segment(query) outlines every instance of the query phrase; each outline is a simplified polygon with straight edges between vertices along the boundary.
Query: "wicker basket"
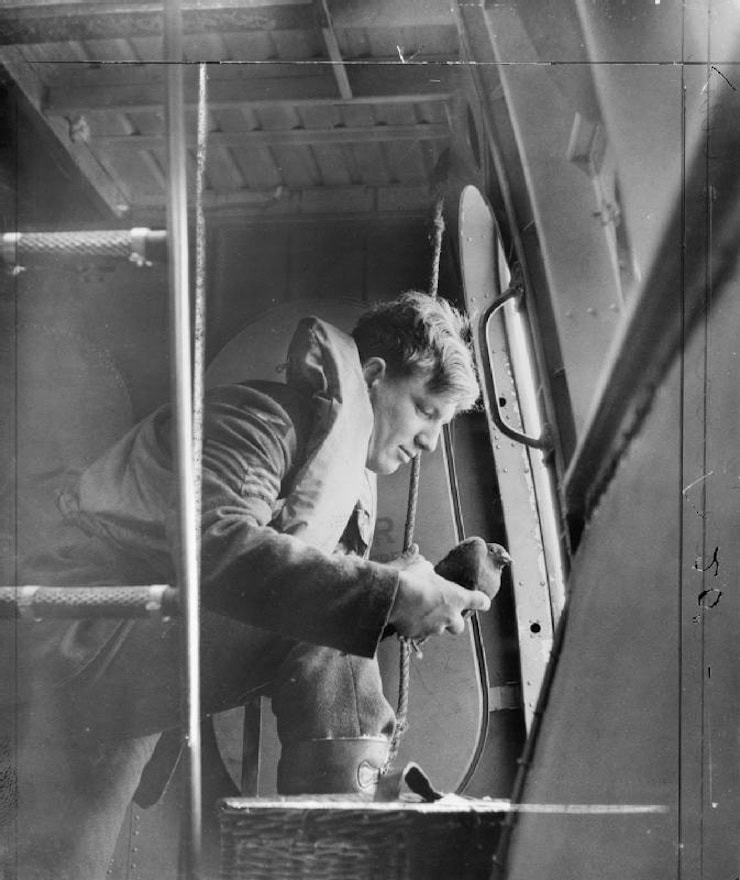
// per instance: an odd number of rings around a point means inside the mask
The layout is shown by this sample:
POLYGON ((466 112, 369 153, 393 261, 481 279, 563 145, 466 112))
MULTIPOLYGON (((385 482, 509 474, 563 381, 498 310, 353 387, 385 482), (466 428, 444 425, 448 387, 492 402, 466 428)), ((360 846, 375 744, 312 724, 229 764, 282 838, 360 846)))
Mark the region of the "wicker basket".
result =
POLYGON ((342 796, 267 798, 232 798, 221 801, 218 808, 221 828, 221 880, 297 880, 301 878, 316 878, 322 880, 397 880, 489 880, 493 852, 502 816, 497 802, 457 798, 429 803, 398 801, 383 803, 366 802, 342 796))

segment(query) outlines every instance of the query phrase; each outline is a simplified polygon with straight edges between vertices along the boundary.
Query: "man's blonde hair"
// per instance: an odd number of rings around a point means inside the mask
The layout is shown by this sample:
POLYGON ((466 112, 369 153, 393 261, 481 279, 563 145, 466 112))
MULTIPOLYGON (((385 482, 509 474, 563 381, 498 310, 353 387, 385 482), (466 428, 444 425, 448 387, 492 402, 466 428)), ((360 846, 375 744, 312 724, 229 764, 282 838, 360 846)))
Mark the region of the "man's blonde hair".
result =
POLYGON ((467 319, 445 300, 419 291, 412 290, 391 301, 379 303, 360 318, 352 334, 356 343, 363 363, 371 357, 379 357, 385 360, 390 377, 427 376, 427 387, 430 392, 447 396, 454 400, 459 412, 468 409, 475 404, 480 394, 470 343, 470 328, 467 319))

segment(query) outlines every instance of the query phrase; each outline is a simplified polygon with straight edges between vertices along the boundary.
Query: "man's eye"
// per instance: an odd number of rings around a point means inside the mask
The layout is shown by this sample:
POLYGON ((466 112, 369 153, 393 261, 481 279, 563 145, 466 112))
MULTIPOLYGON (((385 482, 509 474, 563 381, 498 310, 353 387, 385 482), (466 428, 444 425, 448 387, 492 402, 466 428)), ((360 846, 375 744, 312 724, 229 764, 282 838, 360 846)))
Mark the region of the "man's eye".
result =
POLYGON ((420 405, 417 405, 417 411, 424 417, 428 419, 432 419, 436 416, 433 410, 426 408, 420 405))

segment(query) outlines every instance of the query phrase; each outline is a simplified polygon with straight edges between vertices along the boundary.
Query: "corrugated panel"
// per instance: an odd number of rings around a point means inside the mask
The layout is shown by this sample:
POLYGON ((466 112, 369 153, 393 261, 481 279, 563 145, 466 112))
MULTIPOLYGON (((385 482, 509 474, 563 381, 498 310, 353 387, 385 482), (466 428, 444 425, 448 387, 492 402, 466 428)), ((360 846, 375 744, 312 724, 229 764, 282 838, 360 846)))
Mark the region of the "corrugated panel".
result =
POLYGON ((370 41, 366 29, 336 29, 337 37, 342 54, 345 59, 361 59, 369 57, 371 53, 370 41))
POLYGON ((270 189, 282 183, 282 176, 273 153, 269 148, 259 147, 247 151, 236 149, 231 149, 231 155, 242 174, 249 188, 256 191, 270 189))
POLYGON ((183 57, 186 62, 216 62, 229 59, 229 49, 220 33, 191 35, 185 34, 183 38, 183 57))
POLYGON ((351 152, 358 168, 362 169, 363 181, 369 185, 385 185, 398 182, 389 163, 384 143, 369 143, 367 144, 354 144, 350 146, 351 152))
POLYGON ((449 122, 447 109, 447 105, 442 102, 416 102, 413 106, 413 113, 416 121, 427 123, 445 123, 449 122))
MULTIPOLYGON (((421 140, 417 142, 388 142, 386 146, 386 159, 394 170, 395 177, 402 183, 419 182, 428 179, 433 168, 436 154, 436 144, 421 140)), ((402 105, 395 104, 379 107, 376 112, 377 123, 390 126, 397 125, 413 125, 417 123, 416 113, 413 105, 402 105)))
POLYGON ((227 33, 223 35, 224 43, 231 59, 236 60, 264 61, 276 57, 276 47, 268 32, 252 32, 248 33, 227 33))
POLYGON ((256 128, 257 124, 248 108, 225 108, 211 107, 209 110, 209 116, 214 130, 225 131, 230 131, 256 128))
POLYGON ((161 37, 150 37, 133 37, 130 41, 137 57, 143 61, 161 61, 162 53, 162 41, 161 37))
POLYGON ((118 179, 128 181, 130 196, 134 203, 151 203, 153 199, 163 202, 166 183, 165 171, 166 165, 164 150, 158 151, 146 151, 146 155, 132 150, 114 151, 102 158, 110 172, 118 179))
MULTIPOLYGON (((351 161, 359 171, 362 182, 372 185, 383 185, 393 182, 393 177, 382 143, 356 143, 347 146, 347 151, 351 157, 351 161)), ((350 105, 343 108, 344 122, 349 127, 372 127, 376 121, 376 105, 350 105)))
POLYGON ((367 214, 375 209, 375 194, 372 189, 364 187, 355 187, 347 189, 339 188, 311 189, 301 194, 301 208, 303 212, 338 216, 356 213, 367 214))
MULTIPOLYGON (((161 110, 148 112, 136 112, 125 114, 133 126, 136 133, 144 135, 154 134, 157 135, 164 135, 164 109, 161 110)), ((97 113, 93 116, 96 121, 100 114, 97 113)))
MULTIPOLYGON (((131 63, 124 65, 104 65, 89 59, 89 53, 85 52, 81 43, 69 44, 69 48, 77 47, 78 64, 45 62, 37 67, 38 76, 49 86, 55 89, 72 89, 84 86, 113 86, 131 83, 144 84, 163 81, 164 67, 143 62, 138 59, 135 47, 131 42, 131 63)), ((24 47, 23 51, 28 55, 39 47, 24 47)))
POLYGON ((300 122, 305 128, 316 129, 329 129, 346 125, 346 119, 344 111, 342 107, 337 105, 315 105, 296 108, 296 115, 300 122))
MULTIPOLYGON (((378 190, 377 210, 381 212, 398 213, 410 211, 423 214, 431 217, 435 199, 430 187, 424 186, 403 186, 399 185, 378 190)), ((428 278, 422 285, 420 289, 427 289, 428 278)), ((429 272, 428 265, 424 270, 429 272)))
POLYGON ((316 187, 322 184, 321 172, 311 151, 303 147, 281 146, 272 147, 284 184, 290 189, 302 190, 316 187))
POLYGON ((342 111, 345 125, 349 127, 360 127, 365 126, 370 127, 375 124, 377 111, 376 105, 372 104, 350 104, 343 106, 342 111))
MULTIPOLYGON (((364 43, 373 57, 399 59, 399 46, 405 58, 416 55, 416 61, 422 56, 442 56, 456 59, 459 54, 459 41, 455 29, 421 25, 416 27, 387 28, 375 28, 364 30, 364 43)), ((339 29, 338 34, 341 49, 344 50, 348 32, 339 29)), ((346 49, 350 53, 352 46, 351 37, 346 49)))
POLYGON ((301 127, 301 119, 296 108, 287 104, 279 104, 277 103, 271 106, 261 106, 252 111, 254 119, 256 123, 255 128, 265 130, 274 130, 281 131, 301 127))
POLYGON ((325 145, 312 147, 311 151, 315 164, 321 175, 321 185, 332 187, 337 186, 345 186, 358 181, 352 179, 347 160, 347 152, 342 145, 333 146, 325 145))
POLYGON ((392 143, 385 144, 385 149, 388 163, 393 169, 394 178, 401 183, 418 183, 427 180, 432 167, 429 150, 433 149, 428 145, 424 150, 419 143, 392 143))
POLYGON ((270 31, 269 34, 275 48, 276 58, 287 61, 296 61, 325 58, 326 53, 323 41, 318 31, 270 31))
MULTIPOLYGON (((311 147, 311 151, 317 168, 320 172, 322 185, 333 186, 345 186, 360 180, 354 179, 347 158, 351 153, 345 149, 345 145, 322 144, 311 147)), ((298 115, 304 127, 310 129, 330 129, 342 124, 342 114, 340 108, 327 106, 305 107, 298 110, 298 115)))
POLYGON ((64 76, 68 69, 68 65, 73 62, 85 62, 90 58, 88 49, 81 42, 46 44, 33 44, 22 47, 21 54, 30 62, 39 64, 37 71, 40 78, 46 83, 54 82, 56 77, 64 76))
POLYGON ((414 106, 409 104, 389 104, 387 105, 375 105, 373 112, 376 125, 414 125, 417 121, 414 106))
MULTIPOLYGON (((328 50, 319 27, 312 26, 304 29, 184 34, 185 60, 240 60, 243 64, 209 66, 209 150, 207 174, 209 190, 235 205, 243 192, 269 192, 282 185, 292 192, 325 187, 341 189, 346 196, 352 187, 426 184, 440 147, 423 137, 415 143, 412 125, 446 123, 442 103, 426 102, 423 111, 416 112, 411 101, 393 106, 394 96, 371 106, 340 103, 338 71, 328 60, 328 50), (279 132, 281 143, 258 142, 245 137, 244 144, 219 143, 219 136, 243 132, 279 132), (242 82, 259 105, 238 104, 242 82), (292 130, 301 131, 296 144, 284 142, 292 130), (327 133, 323 138, 305 138, 306 131, 327 133), (318 104, 307 103, 313 91, 322 97, 318 104), (290 95, 297 92, 301 99, 291 105, 290 95), (264 94, 253 87, 264 81, 264 94), (336 94, 337 105, 325 102, 336 94)), ((131 209, 154 208, 165 192, 163 175, 165 65, 145 63, 162 57, 160 35, 23 46, 24 55, 34 63, 34 72, 49 90, 45 111, 57 121, 82 117, 80 131, 97 159, 135 199, 131 209), (149 139, 142 143, 126 142, 125 135, 149 139)), ((339 29, 352 57, 371 51, 396 58, 392 28, 372 28, 372 33, 339 29)), ((192 151, 196 126, 197 64, 186 67, 186 125, 192 151)), ((435 53, 450 41, 449 28, 432 40, 427 39, 434 29, 423 27, 419 33, 435 53)), ((351 194, 347 210, 368 209, 364 195, 351 194)), ((372 93, 374 79, 373 75, 361 77, 363 94, 372 93)), ((330 196, 315 202, 334 212, 335 207, 330 196)), ((388 89, 381 76, 380 89, 388 89)), ((300 198, 289 205, 303 205, 300 198)))
POLYGON ((245 178, 233 157, 230 148, 211 147, 208 153, 206 168, 206 175, 208 183, 208 189, 215 192, 227 192, 242 190, 245 186, 245 178))
MULTIPOLYGON (((110 62, 131 61, 137 60, 135 55, 132 53, 130 44, 127 41, 120 39, 114 40, 86 40, 79 43, 88 59, 92 61, 110 62)), ((50 57, 55 58, 59 57, 56 53, 52 53, 50 57)))

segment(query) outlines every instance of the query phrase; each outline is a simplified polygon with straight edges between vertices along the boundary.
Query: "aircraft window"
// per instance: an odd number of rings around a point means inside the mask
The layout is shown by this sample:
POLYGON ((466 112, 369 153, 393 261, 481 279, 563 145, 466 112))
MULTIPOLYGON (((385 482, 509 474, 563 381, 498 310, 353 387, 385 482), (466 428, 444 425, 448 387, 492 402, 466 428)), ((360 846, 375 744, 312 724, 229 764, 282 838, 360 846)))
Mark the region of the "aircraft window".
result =
POLYGON ((464 189, 460 206, 460 250, 466 305, 473 324, 476 353, 480 369, 487 417, 510 550, 514 562, 512 566, 526 722, 530 725, 552 646, 553 634, 565 602, 560 519, 548 451, 536 446, 548 446, 548 434, 540 414, 539 387, 523 307, 512 297, 499 308, 495 308, 512 280, 495 219, 487 202, 474 186, 464 189), (519 442, 523 431, 532 438, 534 446, 519 442))

